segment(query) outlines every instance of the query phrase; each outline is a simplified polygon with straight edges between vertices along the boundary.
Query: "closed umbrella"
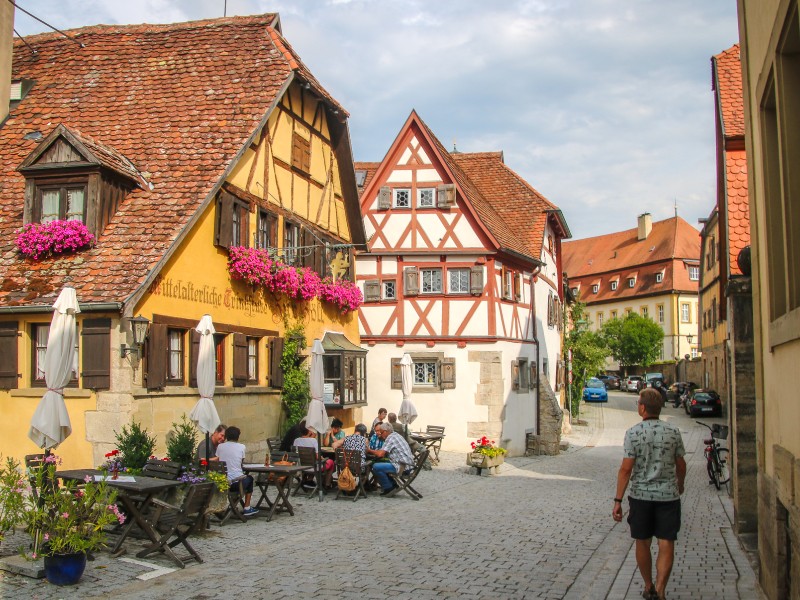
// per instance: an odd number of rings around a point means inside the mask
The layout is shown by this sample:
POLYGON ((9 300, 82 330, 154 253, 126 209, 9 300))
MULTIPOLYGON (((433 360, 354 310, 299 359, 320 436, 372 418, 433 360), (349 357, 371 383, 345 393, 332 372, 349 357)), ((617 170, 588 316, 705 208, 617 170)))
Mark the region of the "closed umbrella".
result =
POLYGON ((398 414, 398 418, 406 427, 406 439, 408 436, 408 425, 412 423, 418 415, 416 408, 410 398, 413 384, 412 361, 410 355, 406 353, 400 361, 401 369, 402 389, 403 399, 398 414))
POLYGON ((190 419, 195 422, 200 430, 206 434, 206 450, 210 449, 210 434, 221 422, 213 400, 216 380, 216 356, 214 340, 215 331, 211 316, 206 314, 202 318, 195 329, 200 334, 200 338, 197 371, 197 384, 200 397, 190 413, 190 419))
POLYGON ((54 310, 50 328, 43 366, 47 391, 41 399, 31 420, 28 436, 38 446, 47 450, 56 447, 70 435, 72 430, 64 399, 63 388, 68 385, 72 377, 77 357, 75 348, 77 336, 75 316, 80 310, 74 288, 64 287, 53 306, 54 310))
MULTIPOLYGON (((311 399, 305 419, 307 428, 313 429, 317 432, 318 446, 321 446, 321 434, 328 429, 328 416, 322 399, 324 383, 323 355, 325 354, 321 341, 316 338, 312 347, 310 373, 310 389, 311 399)), ((322 495, 321 476, 319 472, 319 460, 317 460, 315 469, 320 490, 318 496, 322 502, 322 495)))

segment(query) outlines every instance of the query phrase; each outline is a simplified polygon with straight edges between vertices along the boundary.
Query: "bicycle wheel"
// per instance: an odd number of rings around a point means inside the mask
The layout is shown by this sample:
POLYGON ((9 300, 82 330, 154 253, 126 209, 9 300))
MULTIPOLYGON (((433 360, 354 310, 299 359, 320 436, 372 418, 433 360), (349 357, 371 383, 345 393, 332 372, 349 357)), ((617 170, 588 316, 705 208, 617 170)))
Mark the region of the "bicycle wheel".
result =
POLYGON ((708 457, 707 462, 707 470, 710 480, 715 486, 718 491, 720 488, 720 482, 718 477, 717 460, 715 453, 711 453, 708 457))
POLYGON ((717 479, 720 484, 726 484, 730 479, 729 458, 729 454, 728 450, 724 448, 717 449, 717 479))

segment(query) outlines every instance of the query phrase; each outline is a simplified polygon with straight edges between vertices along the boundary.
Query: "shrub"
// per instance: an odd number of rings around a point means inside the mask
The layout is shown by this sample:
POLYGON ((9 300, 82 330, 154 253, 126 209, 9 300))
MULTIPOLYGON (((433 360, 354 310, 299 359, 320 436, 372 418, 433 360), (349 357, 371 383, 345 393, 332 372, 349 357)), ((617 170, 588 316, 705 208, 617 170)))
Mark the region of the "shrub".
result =
POLYGON ((149 436, 146 430, 139 423, 132 421, 129 427, 124 425, 119 433, 115 432, 117 444, 117 448, 122 456, 122 460, 127 469, 142 469, 146 463, 148 459, 154 452, 156 441, 154 436, 149 436))
POLYGON ((182 465, 188 467, 192 464, 197 443, 197 430, 195 424, 191 421, 183 414, 179 423, 173 423, 172 428, 171 435, 167 437, 167 455, 169 459, 182 465))
POLYGON ((287 416, 287 425, 291 426, 302 420, 306 413, 310 391, 308 370, 303 368, 300 353, 306 346, 304 326, 299 322, 285 330, 285 342, 281 362, 281 366, 284 376, 282 399, 287 416))

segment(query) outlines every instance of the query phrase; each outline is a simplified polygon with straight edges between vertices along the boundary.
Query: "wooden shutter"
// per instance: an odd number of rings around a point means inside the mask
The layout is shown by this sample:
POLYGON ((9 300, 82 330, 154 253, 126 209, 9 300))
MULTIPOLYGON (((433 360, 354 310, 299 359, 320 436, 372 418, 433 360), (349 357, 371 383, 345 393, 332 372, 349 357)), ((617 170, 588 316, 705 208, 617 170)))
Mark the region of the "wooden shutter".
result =
POLYGON ((522 278, 521 273, 517 272, 513 273, 514 290, 514 294, 515 298, 518 302, 522 300, 522 278))
POLYGON ((417 296, 419 293, 419 272, 417 267, 414 266, 410 267, 405 267, 403 272, 404 290, 404 296, 417 296))
POLYGON ((449 208, 455 205, 455 184, 442 184, 437 187, 437 206, 440 208, 449 208))
POLYGON ((246 335, 239 333, 233 333, 233 368, 232 383, 233 387, 244 387, 248 379, 248 345, 246 335))
POLYGON ((199 355, 199 348, 201 335, 195 328, 190 331, 191 335, 190 360, 190 381, 189 383, 190 387, 197 387, 197 371, 199 355))
POLYGON ((231 246, 232 238, 234 200, 233 196, 226 192, 220 192, 217 201, 217 209, 215 235, 215 244, 227 249, 231 246))
POLYGON ((456 371, 455 358, 448 357, 441 360, 441 389, 455 389, 456 385, 456 371))
POLYGON ((380 286, 380 280, 369 280, 364 282, 364 294, 365 302, 375 302, 379 301, 381 297, 380 286))
POLYGON ((269 374, 270 386, 274 388, 282 388, 283 384, 283 372, 281 368, 281 360, 284 347, 284 338, 276 337, 278 338, 271 338, 269 342, 269 374))
POLYGON ((480 296, 483 294, 484 286, 484 270, 481 265, 478 265, 470 267, 470 294, 474 296, 480 296))
POLYGON ((401 358, 391 358, 391 389, 402 389, 402 375, 401 358))
POLYGON ((145 384, 147 389, 162 389, 166 384, 168 353, 167 324, 158 323, 151 323, 149 330, 146 348, 146 361, 145 384))
POLYGON ((520 375, 519 360, 515 359, 511 363, 512 375, 512 390, 520 390, 520 375))
POLYGON ((99 319, 85 319, 82 324, 81 341, 82 364, 83 368, 81 374, 83 388, 97 390, 110 388, 110 355, 111 351, 110 344, 111 319, 103 318, 99 319))
POLYGON ((378 210, 387 210, 391 208, 392 196, 391 188, 387 186, 384 186, 380 188, 378 196, 378 210))
POLYGON ((18 360, 18 321, 0 323, 0 389, 15 389, 19 387, 18 360))

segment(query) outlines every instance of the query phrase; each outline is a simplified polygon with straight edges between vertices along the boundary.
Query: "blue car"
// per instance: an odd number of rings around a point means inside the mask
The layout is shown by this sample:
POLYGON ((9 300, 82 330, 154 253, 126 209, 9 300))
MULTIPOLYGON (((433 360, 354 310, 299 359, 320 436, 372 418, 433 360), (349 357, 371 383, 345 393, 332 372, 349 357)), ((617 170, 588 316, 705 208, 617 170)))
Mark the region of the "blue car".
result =
POLYGON ((583 400, 586 402, 608 402, 608 394, 604 382, 596 378, 590 378, 583 390, 583 400))

